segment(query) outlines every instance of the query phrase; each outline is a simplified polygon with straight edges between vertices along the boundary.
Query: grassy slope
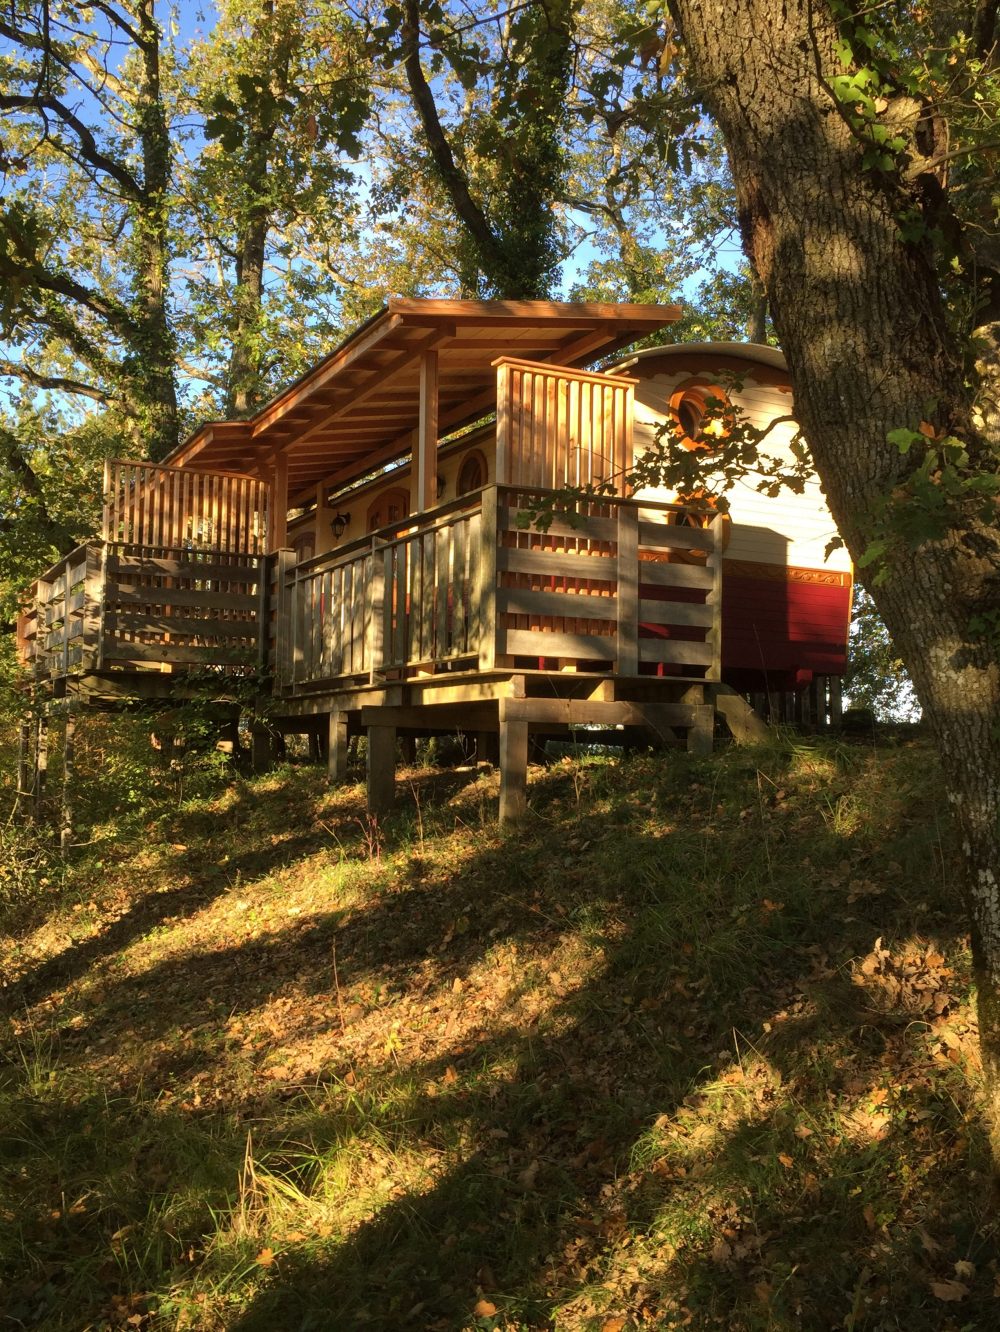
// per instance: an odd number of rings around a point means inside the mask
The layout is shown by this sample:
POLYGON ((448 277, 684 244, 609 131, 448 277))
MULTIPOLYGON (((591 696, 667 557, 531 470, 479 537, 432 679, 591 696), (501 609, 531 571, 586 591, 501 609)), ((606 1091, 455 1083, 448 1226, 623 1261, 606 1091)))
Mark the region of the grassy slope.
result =
POLYGON ((413 773, 401 813, 383 830, 366 823, 360 787, 327 791, 314 770, 291 767, 252 782, 165 772, 158 792, 95 724, 84 747, 94 839, 65 870, 5 838, 9 941, 0 942, 6 1009, 0 1077, 0 1307, 15 1327, 239 1329, 693 1328, 987 1328, 1000 1319, 995 1217, 974 1101, 977 1070, 965 940, 951 883, 932 754, 919 741, 883 749, 779 743, 766 751, 560 764, 534 772, 524 830, 498 833, 494 775, 413 773))

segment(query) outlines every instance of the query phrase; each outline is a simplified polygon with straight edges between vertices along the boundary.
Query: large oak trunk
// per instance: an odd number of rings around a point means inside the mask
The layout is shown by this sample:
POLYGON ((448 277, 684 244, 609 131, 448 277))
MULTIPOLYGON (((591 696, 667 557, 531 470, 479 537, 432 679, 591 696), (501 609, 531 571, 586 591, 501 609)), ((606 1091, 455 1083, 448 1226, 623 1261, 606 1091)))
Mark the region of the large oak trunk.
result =
MULTIPOLYGON (((889 431, 926 420, 963 438, 974 458, 994 444, 971 424, 962 342, 949 325, 929 240, 904 241, 898 221, 904 209, 925 206, 919 180, 912 184, 901 173, 863 169, 864 143, 832 93, 831 80, 844 71, 834 55, 838 32, 824 3, 809 0, 670 0, 706 105, 724 132, 737 190, 744 246, 764 286, 790 369, 796 408, 834 517, 856 561, 878 532, 878 505, 905 477, 914 464, 886 439, 889 431)), ((1000 557, 996 531, 967 513, 936 539, 890 545, 872 595, 908 667, 938 742, 954 821, 979 989, 980 1027, 994 1157, 1000 1162, 1000 676, 997 636, 982 632, 983 614, 1000 606, 1000 557)))

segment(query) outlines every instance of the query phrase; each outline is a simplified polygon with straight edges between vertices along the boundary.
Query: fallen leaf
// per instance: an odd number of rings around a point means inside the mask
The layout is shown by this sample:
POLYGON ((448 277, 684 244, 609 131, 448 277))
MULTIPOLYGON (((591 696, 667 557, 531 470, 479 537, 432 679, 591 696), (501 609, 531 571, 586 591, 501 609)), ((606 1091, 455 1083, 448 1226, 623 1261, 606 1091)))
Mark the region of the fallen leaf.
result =
POLYGON ((969 1287, 962 1282, 955 1280, 930 1282, 931 1291, 939 1300, 951 1302, 962 1301, 969 1293, 969 1287))
POLYGON ((458 1080, 458 1075, 454 1066, 448 1065, 441 1079, 443 1083, 450 1085, 454 1083, 458 1080))
POLYGON ((626 1320, 625 1316, 615 1315, 605 1319, 601 1327, 601 1332, 622 1332, 626 1325, 626 1320))
POLYGON ((777 1158, 782 1165, 787 1169, 793 1166, 794 1162, 792 1157, 785 1153, 779 1153, 777 1158))
POLYGON ((869 1230, 873 1231, 877 1228, 877 1224, 874 1210, 871 1204, 867 1204, 863 1210, 863 1216, 866 1224, 869 1230))
POLYGON ((473 1313, 477 1317, 493 1317, 497 1312, 497 1308, 491 1301, 484 1299, 480 1299, 474 1307, 473 1313))
POLYGON ((274 1254, 272 1249, 268 1247, 261 1250, 256 1257, 256 1264, 266 1267, 270 1267, 274 1262, 274 1254))
POLYGON ((971 1279, 975 1277, 976 1273, 976 1268, 975 1264, 967 1260, 959 1260, 954 1263, 955 1277, 971 1279))

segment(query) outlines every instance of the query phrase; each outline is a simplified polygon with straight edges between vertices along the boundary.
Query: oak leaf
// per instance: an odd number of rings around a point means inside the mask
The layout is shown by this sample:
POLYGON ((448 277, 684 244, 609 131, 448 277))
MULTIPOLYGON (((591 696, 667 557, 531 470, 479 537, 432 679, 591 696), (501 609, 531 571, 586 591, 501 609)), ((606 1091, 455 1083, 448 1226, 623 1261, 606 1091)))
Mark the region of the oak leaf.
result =
POLYGON ((932 1281, 930 1287, 933 1294, 940 1300, 950 1302, 962 1301, 969 1293, 969 1287, 962 1282, 956 1280, 932 1281))
POLYGON ((274 1254, 271 1248, 265 1246, 257 1255, 255 1260, 257 1264, 266 1267, 270 1267, 274 1262, 274 1254))
POLYGON ((477 1317, 493 1317, 497 1312, 497 1308, 491 1301, 484 1299, 480 1299, 474 1307, 473 1313, 477 1317))

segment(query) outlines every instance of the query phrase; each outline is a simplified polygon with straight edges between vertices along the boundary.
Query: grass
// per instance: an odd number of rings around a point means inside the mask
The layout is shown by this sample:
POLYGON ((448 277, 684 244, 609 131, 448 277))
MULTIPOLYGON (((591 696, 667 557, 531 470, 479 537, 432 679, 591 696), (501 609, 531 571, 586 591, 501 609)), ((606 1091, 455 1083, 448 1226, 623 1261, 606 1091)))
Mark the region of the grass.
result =
POLYGON ((531 772, 530 815, 520 830, 498 832, 494 774, 408 771, 397 816, 373 826, 358 786, 331 791, 305 766, 246 781, 192 759, 185 772, 147 773, 139 740, 115 744, 107 721, 94 721, 81 742, 88 840, 64 863, 21 829, 3 832, 25 852, 0 883, 0 955, 5 1001, 0 1078, 0 1309, 10 1326, 44 1329, 553 1329, 562 1332, 681 1327, 744 1329, 959 1329, 995 1326, 1000 1312, 996 1208, 976 1099, 979 1071, 965 939, 933 754, 919 739, 880 748, 788 741, 698 761, 683 755, 564 761, 531 772))

